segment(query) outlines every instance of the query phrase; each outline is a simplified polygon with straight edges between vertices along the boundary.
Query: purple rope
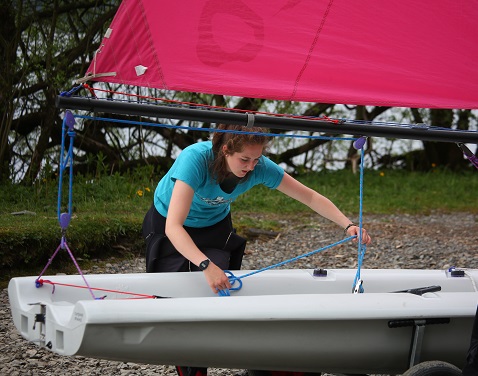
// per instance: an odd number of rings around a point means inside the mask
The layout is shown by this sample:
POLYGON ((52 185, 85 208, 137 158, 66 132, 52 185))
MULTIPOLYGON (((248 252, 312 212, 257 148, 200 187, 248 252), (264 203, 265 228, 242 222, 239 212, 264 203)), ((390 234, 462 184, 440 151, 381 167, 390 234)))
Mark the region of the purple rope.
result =
MULTIPOLYGON (((60 244, 52 256, 48 261, 47 264, 42 271, 38 277, 36 281, 37 287, 39 287, 42 285, 38 283, 40 279, 46 271, 51 264, 53 260, 54 259, 61 248, 62 244, 60 244)), ((63 241, 63 238, 62 239, 63 241)))
POLYGON ((468 160, 478 169, 478 157, 474 155, 471 156, 465 155, 468 160))
POLYGON ((41 288, 42 284, 40 281, 40 279, 46 271, 61 248, 62 249, 66 249, 76 268, 78 272, 82 278, 90 293, 95 300, 99 299, 100 298, 96 298, 92 290, 76 260, 73 254, 69 248, 65 238, 64 235, 61 239, 61 243, 60 244, 57 248, 52 257, 49 259, 47 264, 42 271, 38 277, 36 281, 36 286, 41 288))
POLYGON ((74 264, 86 285, 92 296, 95 300, 97 299, 94 294, 84 275, 75 258, 69 248, 66 242, 66 239, 62 238, 62 242, 67 250, 74 264))
POLYGON ((458 143, 458 145, 461 149, 465 157, 478 169, 478 157, 472 153, 470 149, 464 144, 462 143, 458 143))

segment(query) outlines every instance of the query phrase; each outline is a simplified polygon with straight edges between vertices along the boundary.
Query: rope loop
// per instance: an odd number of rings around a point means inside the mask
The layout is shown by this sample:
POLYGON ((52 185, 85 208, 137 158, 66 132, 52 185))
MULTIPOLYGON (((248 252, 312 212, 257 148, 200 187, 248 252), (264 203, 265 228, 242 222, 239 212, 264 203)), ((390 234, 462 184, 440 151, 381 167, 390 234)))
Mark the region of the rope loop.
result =
POLYGON ((225 274, 228 275, 228 278, 231 285, 234 286, 235 283, 238 282, 238 286, 236 287, 232 287, 228 290, 236 291, 240 290, 242 287, 243 283, 240 277, 235 276, 231 271, 227 270, 224 270, 225 274))
POLYGON ((236 280, 238 282, 238 286, 227 289, 219 290, 217 294, 221 297, 224 296, 230 296, 230 292, 233 291, 237 291, 241 289, 243 284, 240 278, 242 277, 239 277, 235 276, 232 272, 228 270, 224 270, 224 273, 229 276, 228 277, 229 281, 232 286, 236 283, 236 280))

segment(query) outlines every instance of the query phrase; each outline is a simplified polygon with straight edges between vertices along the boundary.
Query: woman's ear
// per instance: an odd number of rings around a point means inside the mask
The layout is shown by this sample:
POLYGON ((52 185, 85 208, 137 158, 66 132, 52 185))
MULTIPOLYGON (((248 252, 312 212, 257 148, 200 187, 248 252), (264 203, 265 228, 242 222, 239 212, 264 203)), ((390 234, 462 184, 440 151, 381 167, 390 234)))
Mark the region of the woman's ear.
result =
POLYGON ((222 147, 222 151, 224 155, 230 154, 228 152, 228 150, 227 145, 224 144, 222 147))

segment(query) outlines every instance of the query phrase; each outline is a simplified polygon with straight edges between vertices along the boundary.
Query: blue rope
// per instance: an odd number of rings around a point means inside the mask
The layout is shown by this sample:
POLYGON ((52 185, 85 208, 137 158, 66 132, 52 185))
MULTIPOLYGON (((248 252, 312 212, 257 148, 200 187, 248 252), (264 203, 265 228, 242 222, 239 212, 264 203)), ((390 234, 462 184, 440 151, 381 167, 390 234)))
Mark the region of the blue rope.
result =
POLYGON ((154 127, 159 127, 173 129, 177 129, 197 131, 202 131, 226 133, 230 133, 254 135, 277 137, 312 139, 337 140, 345 140, 352 141, 357 140, 357 138, 349 137, 332 137, 316 135, 297 135, 285 134, 267 133, 247 131, 242 131, 211 128, 204 128, 189 126, 184 126, 168 124, 144 122, 145 121, 139 121, 120 119, 115 119, 99 117, 95 117, 84 115, 75 115, 76 118, 113 122, 125 124, 140 125, 146 125, 154 127))
POLYGON ((358 255, 357 270, 353 285, 353 293, 364 293, 363 286, 362 287, 363 282, 360 275, 362 263, 366 250, 366 246, 362 242, 363 215, 363 192, 364 170, 364 147, 365 141, 361 144, 360 151, 361 149, 360 170, 360 177, 359 208, 359 224, 358 247, 358 255))
POLYGON ((224 271, 228 276, 229 282, 233 287, 236 281, 239 283, 239 286, 218 291, 218 296, 230 296, 230 291, 236 291, 242 288, 242 279, 261 272, 287 264, 312 255, 355 238, 358 238, 358 250, 357 269, 352 290, 353 293, 364 293, 363 282, 361 278, 361 269, 366 250, 366 245, 362 244, 363 212, 363 196, 364 164, 364 146, 366 141, 366 137, 361 137, 354 142, 354 147, 361 150, 360 169, 359 218, 359 232, 358 236, 352 236, 330 245, 281 262, 240 276, 236 276, 230 271, 224 271))
POLYGON ((315 254, 331 248, 338 245, 342 244, 353 239, 358 236, 351 236, 337 242, 309 252, 269 266, 256 270, 240 276, 235 276, 231 271, 227 270, 225 272, 228 276, 230 283, 233 287, 236 281, 239 283, 239 286, 228 289, 221 290, 218 292, 219 296, 230 296, 229 290, 235 291, 239 290, 242 286, 242 279, 268 270, 279 267, 298 260, 315 254))
POLYGON ((81 84, 80 84, 68 91, 64 91, 60 93, 60 96, 67 97, 71 97, 71 95, 75 93, 81 89, 82 89, 83 85, 81 84))
POLYGON ((68 223, 72 213, 72 200, 73 178, 73 145, 76 134, 74 130, 75 120, 71 112, 67 111, 63 119, 62 128, 62 137, 61 142, 59 174, 58 196, 57 211, 58 219, 63 230, 65 230, 68 224, 66 223, 67 217, 61 214, 62 192, 64 172, 69 163, 69 166, 68 209, 68 223), (65 144, 66 136, 69 136, 70 140, 68 150, 65 154, 65 144))

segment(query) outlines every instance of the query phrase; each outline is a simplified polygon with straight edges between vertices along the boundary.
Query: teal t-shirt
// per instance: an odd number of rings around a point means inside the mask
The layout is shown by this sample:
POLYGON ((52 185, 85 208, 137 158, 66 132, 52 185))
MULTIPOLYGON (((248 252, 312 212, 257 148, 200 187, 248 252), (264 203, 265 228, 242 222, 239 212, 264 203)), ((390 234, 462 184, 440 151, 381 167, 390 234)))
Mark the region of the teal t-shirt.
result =
POLYGON ((194 144, 184 149, 180 154, 170 169, 157 185, 154 196, 154 205, 160 214, 166 218, 175 181, 178 179, 188 184, 195 191, 189 214, 184 225, 190 227, 206 227, 217 223, 226 217, 230 210, 230 204, 241 194, 247 191, 256 185, 263 184, 272 189, 277 188, 281 182, 285 171, 275 163, 265 156, 261 156, 257 164, 246 180, 239 183, 231 193, 224 192, 216 181, 211 177, 209 166, 213 159, 212 142, 208 141, 194 144))

